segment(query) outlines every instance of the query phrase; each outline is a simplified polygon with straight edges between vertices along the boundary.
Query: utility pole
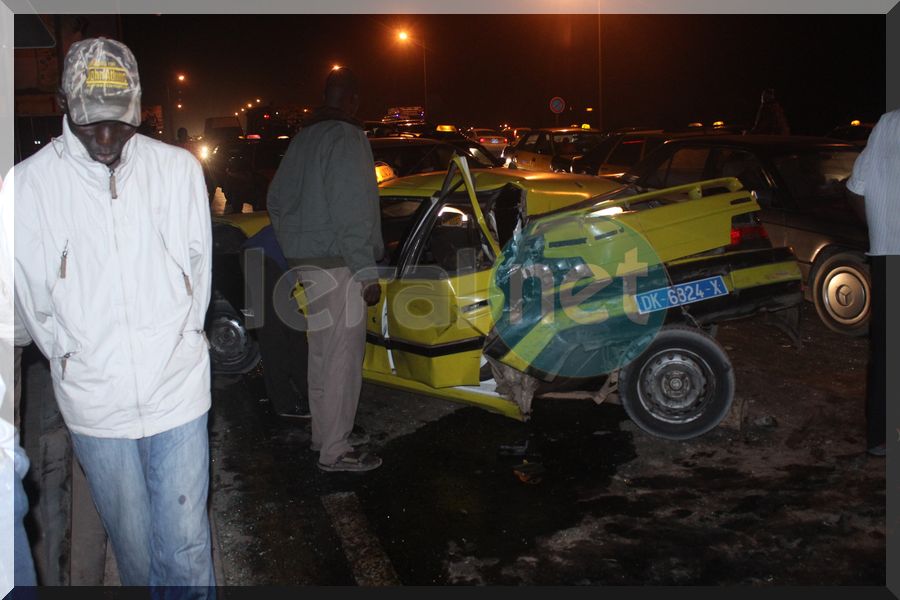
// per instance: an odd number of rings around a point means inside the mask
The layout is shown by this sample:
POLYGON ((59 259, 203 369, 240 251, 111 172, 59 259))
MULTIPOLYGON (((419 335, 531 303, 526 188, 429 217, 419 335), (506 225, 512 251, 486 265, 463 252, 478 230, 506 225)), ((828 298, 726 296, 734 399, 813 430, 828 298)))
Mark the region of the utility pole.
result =
POLYGON ((597 129, 603 131, 603 111, 602 98, 603 94, 602 75, 602 16, 599 12, 597 15, 598 39, 598 95, 596 113, 597 129))

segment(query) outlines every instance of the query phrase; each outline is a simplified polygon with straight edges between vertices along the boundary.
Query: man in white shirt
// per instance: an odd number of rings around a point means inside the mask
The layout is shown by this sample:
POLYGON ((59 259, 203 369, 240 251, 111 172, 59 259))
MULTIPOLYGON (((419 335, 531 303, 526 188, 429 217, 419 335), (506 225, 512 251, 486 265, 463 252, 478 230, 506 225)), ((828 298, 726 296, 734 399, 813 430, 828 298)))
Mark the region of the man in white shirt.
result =
POLYGON ((866 415, 867 421, 867 450, 871 455, 884 456, 886 452, 886 267, 889 255, 892 263, 900 253, 900 109, 884 114, 871 133, 866 147, 857 159, 851 177, 847 183, 848 190, 864 199, 864 216, 868 225, 870 245, 869 253, 872 290, 870 328, 870 356, 867 381, 866 415))

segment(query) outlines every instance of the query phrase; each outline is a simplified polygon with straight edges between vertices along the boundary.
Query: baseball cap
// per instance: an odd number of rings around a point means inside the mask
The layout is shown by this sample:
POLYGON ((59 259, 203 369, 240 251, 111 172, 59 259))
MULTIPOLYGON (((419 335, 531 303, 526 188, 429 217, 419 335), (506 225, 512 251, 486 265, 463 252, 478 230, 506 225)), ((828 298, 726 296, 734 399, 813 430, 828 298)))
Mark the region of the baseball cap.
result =
POLYGON ((137 63, 130 49, 122 43, 111 39, 100 37, 82 40, 72 44, 65 58, 62 80, 62 88, 67 100, 69 120, 78 125, 84 125, 101 121, 119 121, 139 127, 141 120, 141 91, 137 63))

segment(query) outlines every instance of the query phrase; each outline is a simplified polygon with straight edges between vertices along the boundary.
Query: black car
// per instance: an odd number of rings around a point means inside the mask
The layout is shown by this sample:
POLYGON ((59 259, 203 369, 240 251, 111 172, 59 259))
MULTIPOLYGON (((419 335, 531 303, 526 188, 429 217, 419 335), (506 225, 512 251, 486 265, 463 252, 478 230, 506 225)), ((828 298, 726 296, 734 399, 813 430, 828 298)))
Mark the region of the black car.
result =
POLYGON ((415 174, 447 170, 453 154, 464 155, 469 159, 469 164, 474 168, 491 168, 498 165, 498 161, 492 158, 486 150, 478 144, 467 139, 447 141, 422 138, 387 137, 369 139, 376 164, 383 163, 389 166, 397 178, 415 174))
POLYGON ((243 203, 250 204, 254 210, 265 210, 268 187, 290 143, 290 139, 286 136, 274 139, 248 139, 237 145, 226 161, 219 184, 228 203, 239 209, 243 203))
POLYGON ((845 192, 846 184, 860 150, 856 145, 823 138, 797 136, 719 135, 682 138, 665 142, 619 180, 632 185, 619 194, 627 194, 646 189, 659 189, 697 181, 730 176, 737 177, 747 189, 755 191, 762 209, 760 217, 773 246, 792 246, 804 276, 806 298, 813 302, 822 321, 832 330, 849 335, 864 335, 868 329, 871 300, 871 285, 865 253, 868 248, 868 233, 865 225, 850 205, 845 192))
POLYGON ((627 128, 608 132, 605 137, 598 145, 582 155, 573 156, 567 171, 578 174, 586 174, 610 177, 619 177, 632 168, 655 149, 668 140, 699 135, 721 135, 732 132, 723 128, 691 128, 687 130, 669 130, 645 128, 627 128))
MULTIPOLYGON (((243 204, 250 204, 254 211, 266 209, 266 196, 269 185, 290 143, 290 139, 284 137, 275 139, 247 139, 218 148, 213 160, 215 185, 221 187, 227 203, 239 211, 243 204)), ((466 139, 447 142, 422 138, 386 137, 369 139, 372 150, 379 182, 386 178, 399 177, 415 174, 446 170, 454 153, 466 156, 473 168, 493 168, 500 163, 478 144, 466 139)))
POLYGON ((846 141, 857 145, 861 147, 865 147, 869 137, 876 123, 865 123, 855 120, 846 125, 841 125, 836 127, 826 134, 827 137, 846 141))

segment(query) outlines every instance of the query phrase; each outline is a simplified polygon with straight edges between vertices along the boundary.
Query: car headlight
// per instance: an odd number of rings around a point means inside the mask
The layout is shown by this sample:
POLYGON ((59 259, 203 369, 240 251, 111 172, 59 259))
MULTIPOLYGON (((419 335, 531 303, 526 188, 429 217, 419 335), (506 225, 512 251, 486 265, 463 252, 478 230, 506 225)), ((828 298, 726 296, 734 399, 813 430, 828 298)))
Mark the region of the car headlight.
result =
POLYGON ((200 147, 200 152, 199 152, 201 160, 205 160, 208 159, 210 154, 208 145, 204 145, 200 147))

